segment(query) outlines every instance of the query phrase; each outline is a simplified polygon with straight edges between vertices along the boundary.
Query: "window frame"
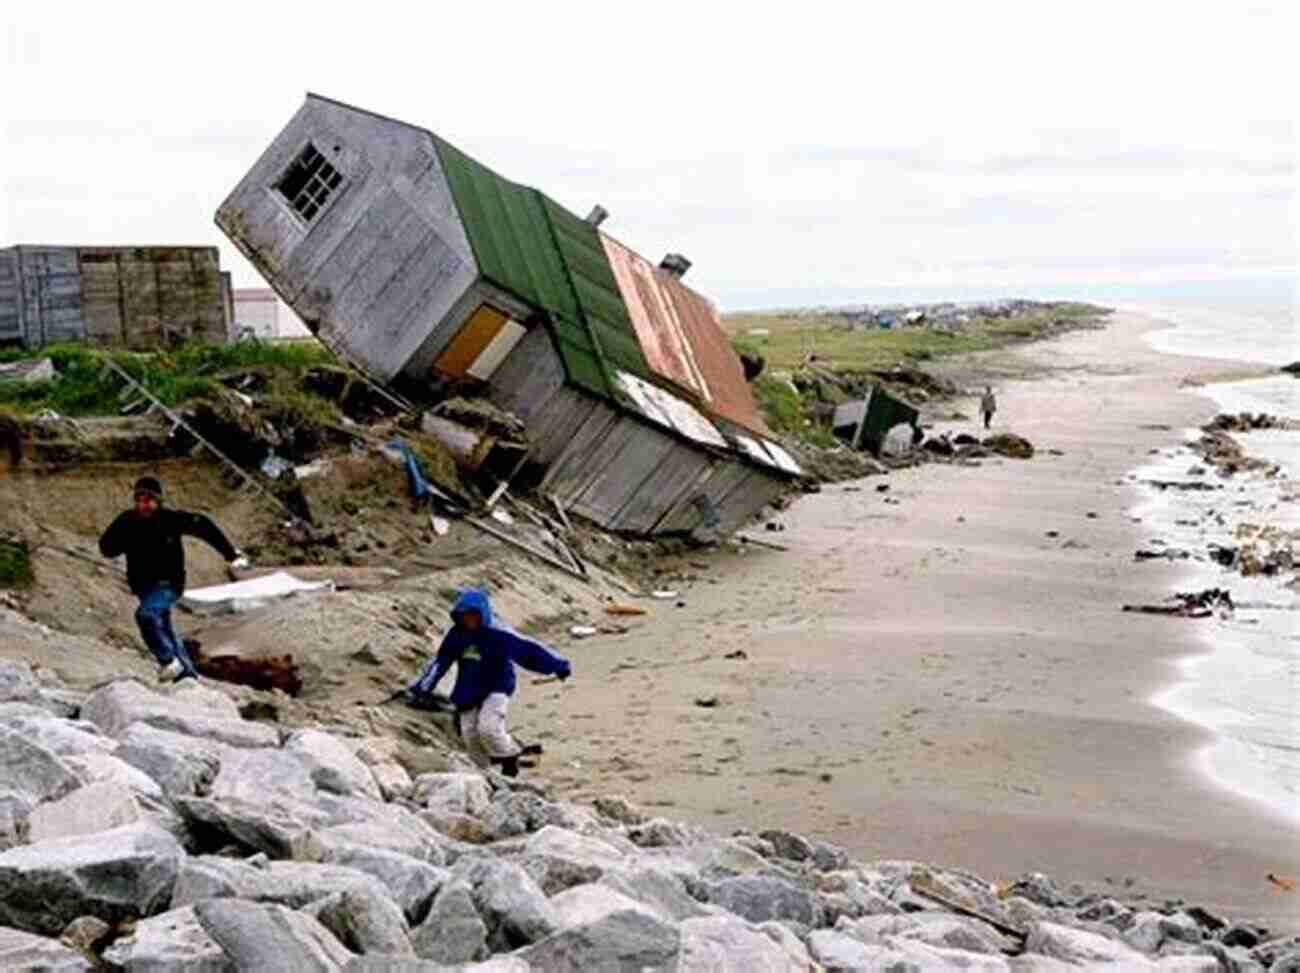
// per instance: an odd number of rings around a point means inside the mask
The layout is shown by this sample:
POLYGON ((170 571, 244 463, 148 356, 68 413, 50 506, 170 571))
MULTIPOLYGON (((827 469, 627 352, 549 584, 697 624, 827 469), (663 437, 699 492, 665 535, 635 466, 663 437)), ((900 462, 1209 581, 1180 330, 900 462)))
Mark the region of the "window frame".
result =
POLYGON ((309 137, 299 147, 268 188, 277 203, 304 229, 310 230, 345 191, 349 183, 349 179, 339 166, 319 148, 317 141, 309 137), (310 152, 316 153, 320 162, 291 199, 283 189, 284 183, 310 152), (300 211, 296 203, 304 198, 305 193, 307 201, 300 211), (327 170, 329 174, 322 176, 322 170, 327 170), (310 216, 304 210, 311 209, 310 216))

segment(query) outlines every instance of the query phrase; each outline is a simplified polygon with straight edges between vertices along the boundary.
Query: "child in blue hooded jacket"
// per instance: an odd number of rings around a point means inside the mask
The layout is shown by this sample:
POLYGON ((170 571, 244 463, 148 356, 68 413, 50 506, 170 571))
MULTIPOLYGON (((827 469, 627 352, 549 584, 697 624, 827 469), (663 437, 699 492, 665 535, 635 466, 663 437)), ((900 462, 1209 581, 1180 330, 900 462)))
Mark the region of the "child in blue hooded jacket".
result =
POLYGON ((460 733, 472 757, 500 767, 507 776, 517 776, 520 748, 506 729, 509 701, 516 688, 515 664, 544 675, 553 675, 564 681, 571 673, 571 664, 536 641, 525 638, 495 623, 488 593, 478 589, 461 591, 450 613, 453 623, 434 656, 408 690, 416 701, 428 701, 447 670, 455 663, 458 671, 450 699, 457 710, 460 733))

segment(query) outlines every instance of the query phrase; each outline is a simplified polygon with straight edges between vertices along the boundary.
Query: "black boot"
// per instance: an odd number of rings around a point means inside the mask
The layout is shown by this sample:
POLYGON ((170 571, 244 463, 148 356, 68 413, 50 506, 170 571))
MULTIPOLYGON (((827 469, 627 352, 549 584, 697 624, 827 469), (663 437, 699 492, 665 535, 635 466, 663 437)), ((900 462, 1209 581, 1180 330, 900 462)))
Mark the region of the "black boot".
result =
POLYGON ((517 756, 511 756, 500 758, 494 757, 490 758, 490 762, 495 766, 499 768, 501 773, 508 778, 513 778, 518 776, 519 770, 519 762, 517 756))

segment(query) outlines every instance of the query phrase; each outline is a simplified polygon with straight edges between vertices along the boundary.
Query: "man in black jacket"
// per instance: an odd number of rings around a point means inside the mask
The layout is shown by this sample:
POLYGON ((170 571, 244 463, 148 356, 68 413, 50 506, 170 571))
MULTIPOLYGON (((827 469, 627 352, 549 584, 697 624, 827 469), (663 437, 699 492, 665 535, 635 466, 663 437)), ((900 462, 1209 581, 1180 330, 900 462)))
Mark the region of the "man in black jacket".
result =
POLYGON ((234 568, 248 568, 248 559, 237 550, 214 523, 206 516, 164 507, 162 485, 156 478, 147 476, 139 479, 134 486, 134 507, 118 516, 103 534, 99 544, 102 555, 110 558, 126 554, 128 585, 140 601, 135 617, 144 641, 159 661, 162 679, 169 681, 198 676, 194 665, 172 626, 171 609, 185 590, 185 572, 182 536, 192 536, 205 541, 218 551, 234 568))

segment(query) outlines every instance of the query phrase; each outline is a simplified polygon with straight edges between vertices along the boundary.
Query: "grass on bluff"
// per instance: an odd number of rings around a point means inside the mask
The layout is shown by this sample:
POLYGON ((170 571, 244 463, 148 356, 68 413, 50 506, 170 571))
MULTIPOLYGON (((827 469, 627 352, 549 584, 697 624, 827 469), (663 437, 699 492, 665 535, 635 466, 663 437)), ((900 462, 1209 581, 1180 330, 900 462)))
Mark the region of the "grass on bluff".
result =
POLYGON ((144 353, 99 349, 77 344, 50 345, 44 349, 0 352, 0 364, 50 357, 57 374, 54 380, 36 382, 0 381, 0 405, 17 414, 31 414, 47 408, 67 416, 117 415, 122 405, 120 379, 103 371, 104 362, 110 359, 147 387, 165 405, 175 405, 211 392, 216 387, 215 377, 230 371, 262 369, 280 374, 298 375, 315 366, 337 364, 332 352, 315 342, 284 344, 242 342, 228 345, 188 344, 171 351, 144 353))
POLYGON ((951 333, 923 326, 890 329, 850 330, 846 316, 832 312, 757 312, 730 314, 723 320, 737 350, 762 355, 770 369, 788 371, 799 368, 809 354, 816 354, 820 364, 836 371, 880 370, 948 355, 990 350, 1039 336, 1061 320, 1076 320, 1081 322, 1098 315, 1100 309, 1084 304, 1058 303, 1014 317, 1000 318, 976 317, 962 325, 960 332, 951 333), (769 331, 764 335, 751 334, 755 329, 769 331))

